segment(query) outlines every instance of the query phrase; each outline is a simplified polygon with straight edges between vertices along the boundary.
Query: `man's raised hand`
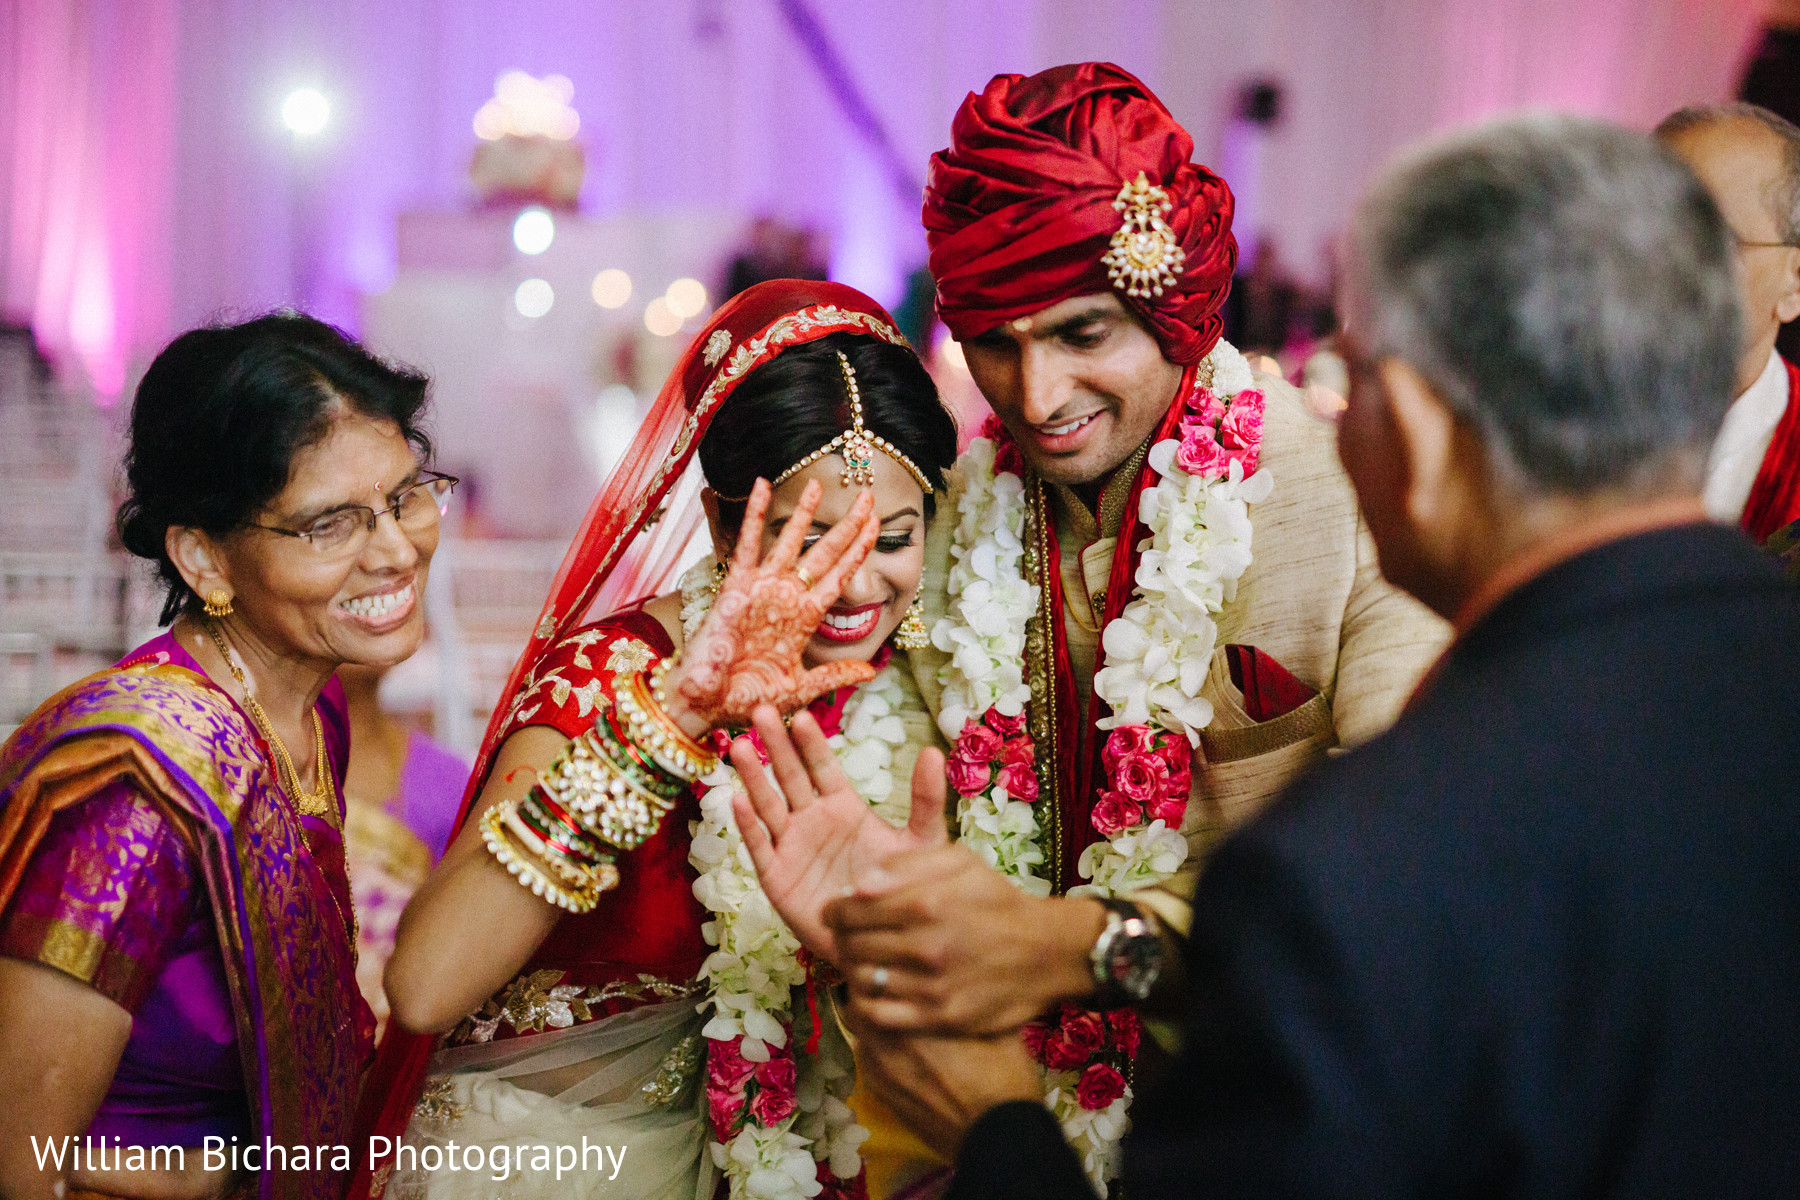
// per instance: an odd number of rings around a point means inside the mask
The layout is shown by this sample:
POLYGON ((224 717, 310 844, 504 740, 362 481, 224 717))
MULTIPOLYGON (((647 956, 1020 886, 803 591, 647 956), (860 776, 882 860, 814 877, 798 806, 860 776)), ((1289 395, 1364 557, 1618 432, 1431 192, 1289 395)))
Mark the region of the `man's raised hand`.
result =
POLYGON ((730 753, 746 790, 734 799, 734 814, 764 891, 791 929, 817 956, 839 963, 838 944, 821 916, 828 902, 854 891, 878 889, 885 884, 881 864, 895 853, 944 845, 949 840, 943 816, 946 790, 943 755, 934 748, 923 749, 914 771, 911 812, 907 826, 896 829, 876 815, 846 777, 817 722, 806 711, 794 715, 791 734, 771 706, 757 708, 752 721, 770 757, 767 772, 748 738, 735 742, 730 753))

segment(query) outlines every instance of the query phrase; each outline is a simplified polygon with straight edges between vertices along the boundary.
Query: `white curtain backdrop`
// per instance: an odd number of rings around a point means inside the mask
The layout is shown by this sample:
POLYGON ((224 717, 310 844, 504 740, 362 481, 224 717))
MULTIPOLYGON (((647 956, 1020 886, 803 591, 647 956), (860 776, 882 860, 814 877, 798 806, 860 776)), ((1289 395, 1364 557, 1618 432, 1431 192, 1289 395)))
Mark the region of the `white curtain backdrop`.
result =
MULTIPOLYGON (((6 318, 31 322, 50 351, 113 386, 171 331, 222 312, 297 302, 355 328, 360 295, 383 290, 393 277, 396 213, 466 204, 472 116, 504 69, 571 77, 590 164, 582 204, 596 215, 629 209, 762 211, 829 231, 836 274, 890 301, 924 252, 915 196, 903 197, 847 122, 771 0, 181 0, 0 0, 0 217, 6 225, 0 292, 6 318), (325 135, 302 145, 279 128, 280 98, 296 85, 318 86, 334 105, 325 135)), ((919 177, 961 97, 999 71, 1031 71, 1073 59, 1108 58, 1143 76, 1194 133, 1201 159, 1216 162, 1236 87, 1254 75, 1284 83, 1287 115, 1262 146, 1258 223, 1280 236, 1289 260, 1310 268, 1374 168, 1400 145, 1438 129, 1518 106, 1566 107, 1644 126, 1680 103, 1728 96, 1755 33, 1761 0, 886 0, 809 0, 853 79, 919 177)))
POLYGON ((169 213, 174 173, 175 0, 8 0, 0 5, 0 318, 34 327, 40 342, 74 380, 94 385, 104 401, 118 395, 131 364, 158 348, 171 322, 170 269, 174 251, 169 213))

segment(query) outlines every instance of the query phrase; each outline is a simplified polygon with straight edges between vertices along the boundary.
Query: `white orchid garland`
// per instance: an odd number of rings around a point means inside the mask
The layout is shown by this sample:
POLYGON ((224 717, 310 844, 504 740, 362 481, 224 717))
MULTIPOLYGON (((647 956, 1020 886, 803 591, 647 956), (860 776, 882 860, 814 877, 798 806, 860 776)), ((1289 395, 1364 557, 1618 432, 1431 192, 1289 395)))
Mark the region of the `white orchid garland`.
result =
MULTIPOLYGON (((1159 479, 1140 496, 1140 518, 1150 533, 1134 577, 1134 597, 1101 634, 1107 665, 1096 674, 1094 689, 1113 711, 1098 723, 1103 730, 1138 726, 1186 737, 1191 748, 1214 716, 1211 704, 1199 695, 1216 649, 1218 612, 1235 596, 1237 583, 1251 562, 1248 505, 1266 498, 1274 483, 1268 472, 1254 470, 1260 441, 1261 401, 1245 358, 1222 339, 1208 356, 1211 390, 1195 389, 1209 406, 1181 436, 1154 445, 1147 460, 1159 479)), ((1026 622, 1037 612, 1038 588, 1023 576, 1024 486, 1018 473, 996 469, 996 443, 977 437, 961 461, 966 482, 952 545, 947 614, 932 631, 934 645, 952 656, 938 676, 945 692, 939 727, 953 744, 984 720, 990 708, 1010 719, 1030 696, 1022 675, 1026 622)), ((1070 895, 1110 896, 1155 885, 1173 876, 1188 856, 1180 830, 1158 816, 1121 829, 1084 850, 1077 867, 1090 883, 1069 890, 1070 895)), ((1044 860, 1034 811, 996 786, 958 800, 963 840, 1026 889, 1046 895, 1048 883, 1031 875, 1030 866, 1044 860)), ((1046 1070, 1046 1101, 1103 1198, 1114 1172, 1131 1093, 1129 1087, 1097 1109, 1087 1108, 1078 1097, 1079 1070, 1046 1070)))
MULTIPOLYGON (((1039 588, 1024 576, 1025 489, 1018 473, 996 469, 994 442, 977 437, 960 460, 966 487, 957 500, 958 519, 947 576, 947 613, 932 630, 933 646, 951 656, 951 663, 939 673, 943 691, 937 726, 952 746, 991 710, 1010 720, 1022 717, 1031 692, 1024 678, 1025 626, 1039 602, 1039 588)), ((996 780, 977 794, 961 796, 958 803, 959 840, 1030 894, 1048 896, 1051 884, 1032 870, 1044 861, 1034 804, 1014 797, 996 780)))
MULTIPOLYGON (((809 1033, 796 1025, 794 990, 806 986, 807 970, 800 956, 801 945, 764 894, 732 813, 732 798, 742 790, 736 771, 724 762, 702 781, 701 820, 693 824, 689 861, 699 873, 692 891, 713 917, 701 927, 704 939, 715 948, 701 968, 713 1014, 703 1029, 711 1054, 732 1052, 748 1063, 766 1063, 792 1041, 804 1046, 809 1033)), ((709 1143, 713 1162, 726 1174, 732 1200, 797 1200, 820 1195, 819 1163, 846 1185, 861 1171, 860 1147, 870 1133, 857 1124, 847 1101, 856 1087, 853 1052, 830 1021, 821 1021, 817 1054, 792 1054, 796 1061, 795 1103, 788 1115, 766 1124, 758 1119, 755 1105, 745 1106, 742 1126, 728 1140, 709 1143)), ((893 754, 906 740, 904 715, 909 697, 891 663, 844 704, 840 732, 828 739, 850 780, 881 817, 899 825, 907 818, 907 796, 894 800, 893 754)), ((713 568, 710 559, 690 570, 681 580, 683 625, 691 637, 710 609, 713 568)))

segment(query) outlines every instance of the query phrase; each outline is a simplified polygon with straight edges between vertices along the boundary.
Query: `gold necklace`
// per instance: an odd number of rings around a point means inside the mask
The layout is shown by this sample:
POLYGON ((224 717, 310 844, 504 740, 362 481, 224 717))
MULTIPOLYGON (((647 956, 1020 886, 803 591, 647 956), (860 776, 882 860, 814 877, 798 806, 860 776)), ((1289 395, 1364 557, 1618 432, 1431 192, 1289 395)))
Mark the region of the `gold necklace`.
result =
POLYGON ((247 712, 270 747, 275 763, 278 784, 285 790, 300 813, 323 819, 335 825, 337 815, 335 797, 321 721, 315 708, 311 709, 315 746, 316 790, 309 791, 303 788, 295 765, 284 742, 276 732, 261 705, 251 693, 244 674, 227 644, 216 620, 204 617, 201 622, 243 693, 247 712))

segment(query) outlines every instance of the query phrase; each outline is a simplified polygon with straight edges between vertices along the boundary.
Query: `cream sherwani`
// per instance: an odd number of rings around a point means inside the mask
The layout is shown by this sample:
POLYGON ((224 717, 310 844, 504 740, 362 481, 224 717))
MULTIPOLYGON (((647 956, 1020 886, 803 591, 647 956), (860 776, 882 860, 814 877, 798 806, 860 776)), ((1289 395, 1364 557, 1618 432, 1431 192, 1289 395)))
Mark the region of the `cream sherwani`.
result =
MULTIPOLYGON (((1272 495, 1251 508, 1253 561, 1239 582, 1237 597, 1220 613, 1216 653, 1202 691, 1217 713, 1195 754, 1194 791, 1183 828, 1192 852, 1183 873, 1155 893, 1137 895, 1177 928, 1186 930, 1187 902, 1204 855, 1224 833, 1246 819, 1334 746, 1353 746, 1381 732, 1394 720, 1418 680, 1450 640, 1450 626, 1380 577, 1373 546, 1336 452, 1334 427, 1308 413, 1295 389, 1275 377, 1256 376, 1267 399, 1261 463, 1275 478, 1272 495), (1272 722, 1252 723, 1227 668, 1224 646, 1234 643, 1255 646, 1320 693, 1313 701, 1272 722)), ((1068 489, 1055 489, 1053 501, 1064 576, 1064 629, 1084 708, 1091 690, 1098 631, 1091 596, 1107 584, 1118 527, 1118 516, 1107 512, 1109 530, 1068 489)), ((945 614, 945 582, 961 480, 953 473, 950 497, 928 535, 924 603, 928 628, 945 614)), ((942 692, 936 675, 948 657, 933 648, 910 655, 921 692, 934 714, 942 692)))

